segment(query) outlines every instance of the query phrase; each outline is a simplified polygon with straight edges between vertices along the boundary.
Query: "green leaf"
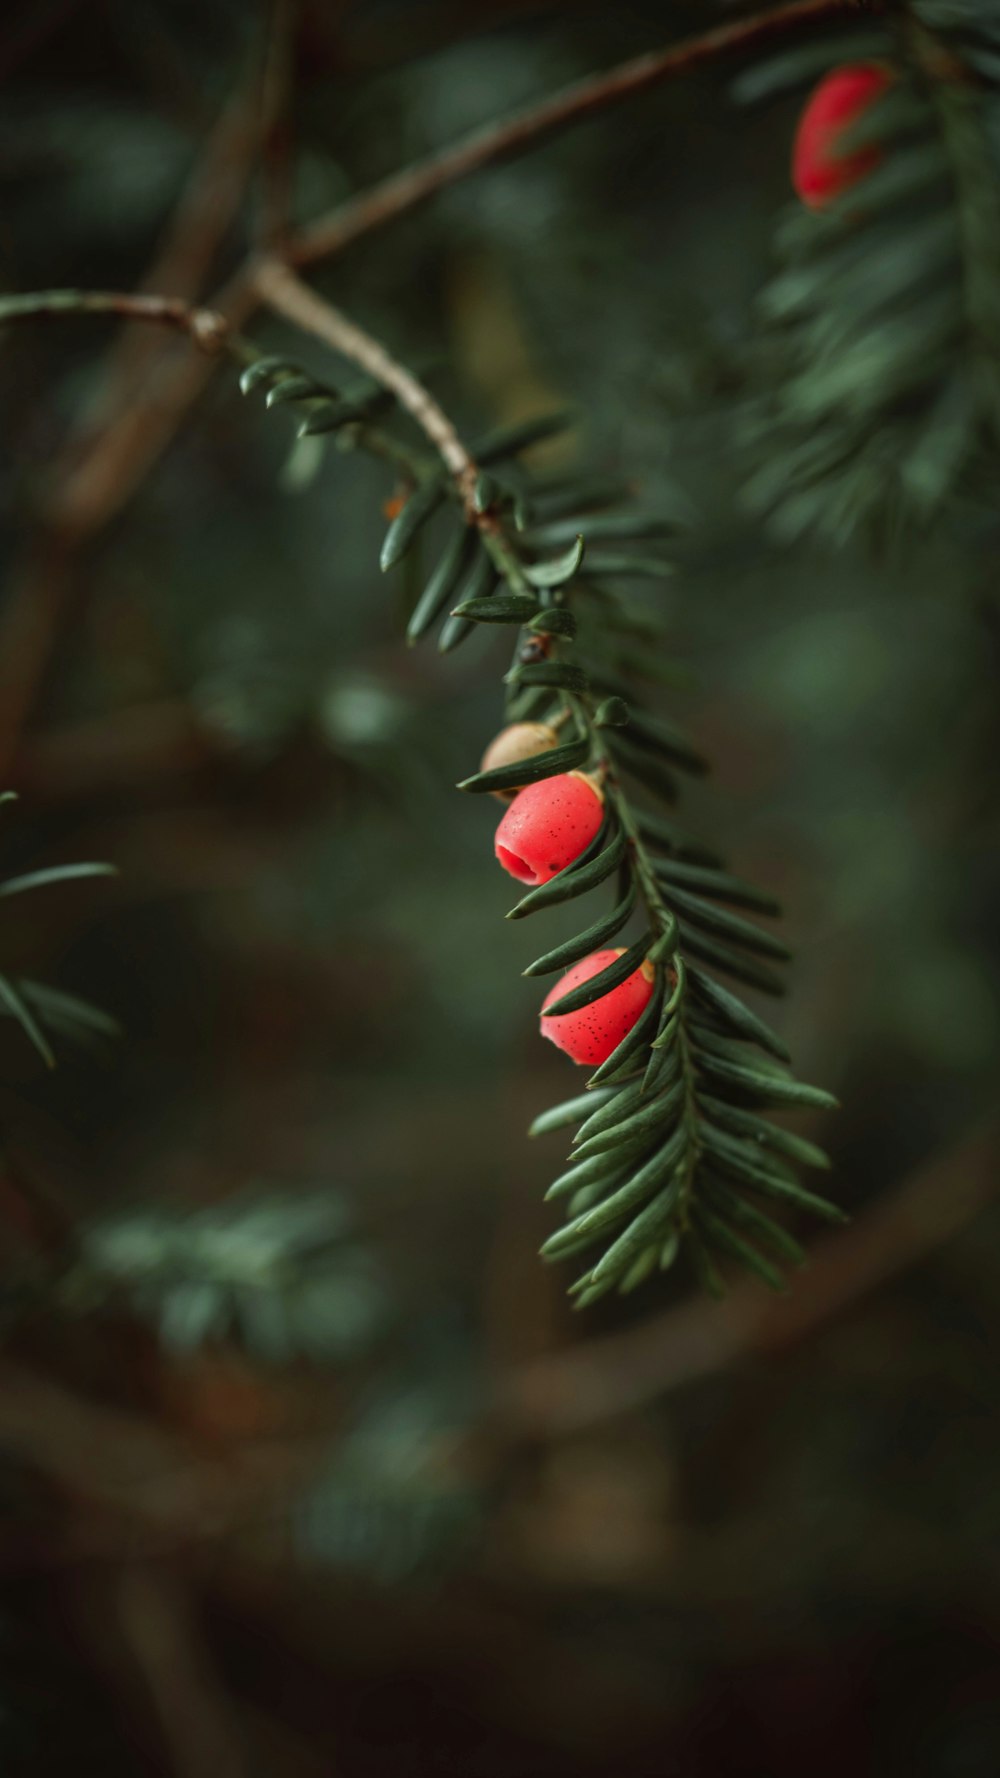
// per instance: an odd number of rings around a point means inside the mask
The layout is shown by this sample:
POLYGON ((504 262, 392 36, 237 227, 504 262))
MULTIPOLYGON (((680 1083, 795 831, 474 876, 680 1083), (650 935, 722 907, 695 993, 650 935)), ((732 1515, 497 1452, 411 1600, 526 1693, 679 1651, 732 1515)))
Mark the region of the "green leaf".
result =
POLYGON ((627 1171, 615 1156, 601 1155, 572 1167, 552 1182, 545 1194, 545 1201, 564 1196, 585 1186, 600 1182, 609 1188, 621 1182, 627 1171))
POLYGON ((118 873, 117 867, 109 863, 87 862, 46 868, 0 881, 0 898, 11 896, 32 891, 39 888, 76 880, 99 877, 116 877, 118 873))
MULTIPOLYGON (((774 1124, 744 1107, 733 1105, 698 1089, 697 1098, 704 1115, 710 1121, 739 1136, 746 1137, 758 1150, 762 1147, 773 1150, 800 1164, 826 1170, 830 1167, 829 1157, 819 1147, 803 1138, 774 1124)), ((767 1157, 758 1154, 757 1164, 765 1165, 767 1157)))
POLYGON ((380 413, 392 408, 396 399, 392 392, 377 385, 372 385, 355 394, 348 393, 340 400, 318 402, 302 421, 298 429, 299 437, 327 433, 355 423, 374 420, 380 413))
POLYGON ((714 1077, 725 1081, 754 1096, 762 1102, 778 1105, 803 1105, 829 1110, 838 1108, 838 1102, 834 1096, 826 1091, 777 1072, 771 1073, 760 1066, 742 1065, 702 1055, 699 1064, 714 1077))
POLYGON ((693 895, 673 884, 667 892, 668 904, 692 924, 763 955, 787 962, 792 953, 784 942, 771 933, 761 930, 741 917, 693 895))
POLYGON ((478 538, 464 527, 454 533, 419 598, 407 626, 407 640, 412 645, 424 635, 447 605, 469 568, 478 548, 478 538))
POLYGON ((754 1207, 736 1190, 717 1179, 707 1178, 702 1181, 702 1191, 716 1209, 739 1228, 744 1228, 779 1257, 799 1266, 805 1262, 806 1254, 800 1243, 782 1227, 754 1207))
POLYGON ((553 588, 562 586, 576 574, 584 557, 584 537, 578 534, 570 548, 561 555, 548 560, 524 565, 523 572, 532 585, 541 588, 553 588))
POLYGON ((270 388, 265 399, 265 404, 268 409, 291 402, 296 402, 310 397, 325 396, 327 392, 311 377, 304 374, 285 376, 270 388))
POLYGON ((528 966, 522 973, 527 977, 537 977, 568 968, 574 963, 602 946, 617 934, 628 921, 636 901, 636 886, 631 881, 624 897, 614 908, 582 933, 556 947, 528 966))
MULTIPOLYGON (((463 590, 463 599, 479 600, 488 597, 496 583, 496 572, 490 557, 481 548, 475 556, 463 590)), ((438 651, 443 655, 452 651, 475 630, 476 626, 471 620, 450 614, 441 627, 438 639, 438 651)))
POLYGON ((703 1138, 706 1150, 710 1150, 712 1165, 732 1175, 756 1193, 794 1206, 829 1222, 843 1224, 848 1220, 838 1206, 798 1185, 794 1180, 779 1176, 761 1166, 753 1164, 752 1157, 737 1152, 721 1152, 715 1139, 710 1143, 706 1132, 703 1128, 703 1138))
POLYGON ((532 521, 548 527, 553 521, 567 517, 573 519, 566 528, 567 540, 583 528, 572 516, 617 504, 629 498, 633 491, 628 484, 603 477, 580 478, 572 477, 568 479, 561 477, 554 483, 543 484, 537 477, 529 505, 532 521))
POLYGON ((266 355, 259 358, 241 372, 238 386, 243 396, 248 396, 263 384, 273 381, 277 376, 286 376, 298 374, 298 369, 284 358, 273 355, 266 355))
POLYGON ((624 982, 643 962, 648 952, 651 935, 647 933, 595 975, 545 1009, 546 1018, 561 1017, 583 1009, 624 982))
POLYGON ((577 1157, 582 1161, 594 1154, 616 1150, 618 1143, 624 1144, 638 1137, 649 1135, 667 1126, 683 1099, 686 1089, 685 1080, 676 1080, 663 1095, 649 1096, 646 1103, 616 1124, 593 1135, 575 1149, 577 1157))
POLYGON ((549 1109, 535 1118, 528 1130, 530 1138, 556 1131, 577 1122, 593 1109, 595 1098, 607 1101, 616 1097, 614 1089, 608 1088, 603 1095, 586 1093, 549 1109))
POLYGON ((663 580, 671 578, 675 570, 673 565, 653 557, 645 557, 596 550, 588 553, 584 572, 588 579, 604 576, 618 578, 639 578, 663 580))
POLYGON ((778 1034, 735 995, 692 964, 688 971, 694 995, 725 1024, 741 1038, 759 1045, 783 1062, 791 1060, 787 1046, 778 1034))
POLYGON ((52 1028, 78 1036, 82 1033, 109 1038, 120 1037, 121 1027, 117 1020, 88 1001, 64 991, 24 978, 18 978, 14 985, 42 1022, 52 1028))
POLYGON ((642 1086, 640 1081, 633 1081, 620 1088, 613 1086, 587 1090, 586 1098, 590 1113, 577 1132, 574 1143, 581 1143, 599 1131, 611 1128, 640 1103, 642 1098, 642 1086))
POLYGON ((514 789, 577 769, 588 760, 592 745, 587 735, 572 741, 510 764, 474 774, 458 783, 457 789, 473 793, 490 793, 497 790, 514 789))
POLYGON ((644 1096, 651 1096, 673 1086, 681 1072, 681 1059, 679 1046, 676 1040, 679 1030, 679 1018, 676 1013, 668 1022, 668 1026, 672 1029, 674 1040, 665 1044, 659 1041, 652 1048, 642 1080, 642 1092, 644 1096))
POLYGON ((56 1064, 54 1055, 42 1029, 22 995, 6 976, 0 974, 0 1006, 16 1019, 48 1068, 54 1069, 56 1064))
POLYGON ((506 914, 508 919, 522 918, 531 913, 587 892, 601 883, 618 867, 624 854, 626 845, 624 833, 618 827, 608 843, 594 855, 585 854, 583 861, 575 861, 548 882, 532 890, 506 914))
POLYGON ((632 708, 629 726, 629 733, 643 744, 659 752, 683 769, 699 774, 705 773, 708 769, 708 762, 684 734, 661 720, 639 709, 632 708))
MULTIPOLYGON (((661 815, 644 809, 635 811, 636 822, 645 842, 655 848, 665 849, 668 853, 712 867, 719 867, 720 861, 716 853, 701 841, 688 835, 674 823, 661 815)), ((659 862, 656 868, 661 869, 659 862)))
POLYGON ((623 1186, 559 1230, 546 1241, 540 1251, 543 1258, 556 1259, 562 1258, 568 1249, 582 1242, 589 1243, 638 1207, 677 1163, 686 1141, 686 1132, 679 1128, 671 1132, 668 1138, 645 1163, 623 1186))
POLYGON ((776 916, 782 911, 774 896, 723 871, 691 865, 673 858, 656 861, 656 873, 666 884, 696 892, 708 897, 776 916))
POLYGON ((675 1179, 637 1216, 621 1236, 614 1242, 590 1273, 590 1286, 594 1287, 609 1279, 617 1279, 633 1262, 637 1255, 647 1243, 664 1235, 676 1211, 679 1187, 675 1179))
POLYGON ((695 1231, 691 1228, 687 1235, 687 1247, 698 1282, 707 1294, 718 1300, 722 1300, 726 1295, 726 1287, 707 1250, 695 1231))
POLYGON ((480 622, 523 625, 538 609, 536 602, 526 596, 514 593, 500 593, 486 598, 466 599, 452 611, 452 615, 480 622))
POLYGON ((530 686, 545 686, 581 694, 586 693, 589 688, 589 683, 585 673, 578 667, 570 663, 557 661, 543 661, 517 666, 508 677, 511 683, 530 686))
POLYGON ((480 466, 491 465, 517 455, 528 448, 565 430, 574 423, 575 415, 571 410, 563 410, 498 429, 484 436, 470 448, 470 454, 480 466))
POLYGON ((686 952, 763 992, 778 996, 786 993, 786 985, 783 979, 766 965, 727 946, 692 927, 682 920, 680 926, 682 941, 686 952))
POLYGON ((476 631, 476 624, 470 619, 449 614, 441 627, 438 638, 438 653, 443 656, 452 652, 476 631))
POLYGON ((679 523, 657 515, 632 511, 618 514, 583 515, 541 524, 532 528, 531 539, 533 544, 553 546, 571 542, 581 531, 588 547, 593 541, 625 541, 666 537, 677 530, 679 523))
POLYGON ((753 1247, 739 1236, 723 1220, 701 1205, 696 1205, 693 1214, 703 1238, 711 1246, 735 1259, 759 1277, 776 1293, 785 1293, 788 1287, 783 1275, 753 1247))
POLYGON ((661 1245, 651 1244, 637 1259, 621 1280, 618 1286, 620 1294, 625 1295, 629 1294, 647 1280, 658 1267, 663 1249, 661 1245))
POLYGON ((526 627, 534 633, 559 636, 573 640, 577 633, 577 620, 573 612, 563 606, 551 606, 538 611, 526 627))
POLYGON ((730 90, 737 103, 750 105, 815 80, 826 71, 852 62, 882 60, 892 53, 892 42, 885 30, 873 28, 848 34, 844 33, 799 45, 785 54, 771 56, 753 62, 736 77, 730 90))
POLYGON ((594 717, 594 726, 598 728, 622 728, 628 725, 630 718, 629 705, 620 696, 613 696, 604 700, 599 706, 594 717))
POLYGON ((473 502, 475 511, 481 514, 485 512, 499 500, 501 489, 495 478, 487 473, 480 473, 476 480, 474 491, 473 502))
POLYGON ((614 729, 610 734, 610 745, 615 760, 619 767, 666 802, 673 803, 677 801, 678 795, 677 781, 661 760, 626 738, 626 732, 614 729))
POLYGON ((446 489, 440 472, 413 491, 399 513, 390 525, 383 541, 380 557, 381 572, 386 572, 401 560, 414 541, 419 531, 445 499, 446 489))

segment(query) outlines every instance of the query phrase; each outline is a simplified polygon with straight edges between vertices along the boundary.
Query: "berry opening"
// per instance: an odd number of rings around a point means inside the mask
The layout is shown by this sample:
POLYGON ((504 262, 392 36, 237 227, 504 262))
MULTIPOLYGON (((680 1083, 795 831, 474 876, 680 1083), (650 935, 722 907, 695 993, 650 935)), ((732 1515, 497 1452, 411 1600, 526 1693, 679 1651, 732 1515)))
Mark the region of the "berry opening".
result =
POLYGON ((527 864, 523 859, 499 842, 496 847, 496 854, 499 861, 505 870, 517 880, 530 885, 537 885, 540 880, 537 871, 527 864))

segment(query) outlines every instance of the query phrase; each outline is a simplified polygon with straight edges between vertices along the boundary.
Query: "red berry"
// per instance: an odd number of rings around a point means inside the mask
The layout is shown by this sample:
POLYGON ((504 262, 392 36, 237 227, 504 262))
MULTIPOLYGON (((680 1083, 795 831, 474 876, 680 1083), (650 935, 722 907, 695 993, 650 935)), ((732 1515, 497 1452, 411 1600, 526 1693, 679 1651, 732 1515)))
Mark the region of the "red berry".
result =
POLYGON ((854 64, 835 70, 815 88, 800 118, 793 148, 792 181, 800 200, 811 209, 823 209, 841 193, 858 183, 882 159, 878 149, 870 146, 841 154, 838 144, 851 127, 893 81, 892 71, 877 64, 854 64))
POLYGON ((597 834, 603 821, 603 798, 592 780, 582 773, 575 772, 561 774, 523 788, 508 807, 496 831, 495 852, 504 869, 521 882, 533 885, 542 885, 581 855, 597 834))
POLYGON ((576 963, 546 996, 541 1013, 541 1033, 578 1063, 595 1066, 605 1061, 634 1026, 649 1001, 653 991, 654 971, 651 964, 644 962, 619 985, 578 1011, 553 1017, 546 1015, 545 1009, 590 979, 623 954, 623 947, 594 952, 576 963))

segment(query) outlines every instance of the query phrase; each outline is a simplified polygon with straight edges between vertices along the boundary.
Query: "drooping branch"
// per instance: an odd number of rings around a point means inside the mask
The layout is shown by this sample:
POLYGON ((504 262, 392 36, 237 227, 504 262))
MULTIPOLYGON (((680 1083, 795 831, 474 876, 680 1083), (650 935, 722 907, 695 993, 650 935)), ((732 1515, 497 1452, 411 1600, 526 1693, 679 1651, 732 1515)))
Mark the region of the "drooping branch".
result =
POLYGON ((515 158, 563 128, 597 114, 673 76, 791 29, 850 9, 857 0, 793 0, 789 3, 718 27, 661 50, 644 53, 597 74, 588 76, 505 120, 482 127, 460 141, 395 174, 303 227, 289 242, 288 258, 300 267, 339 253, 358 239, 420 205, 442 189, 486 167, 515 158))
POLYGON ((358 366, 393 394, 431 442, 454 479, 466 507, 470 509, 478 469, 453 424, 430 392, 378 341, 302 282, 293 270, 276 259, 261 260, 253 279, 259 300, 307 333, 311 333, 358 366))

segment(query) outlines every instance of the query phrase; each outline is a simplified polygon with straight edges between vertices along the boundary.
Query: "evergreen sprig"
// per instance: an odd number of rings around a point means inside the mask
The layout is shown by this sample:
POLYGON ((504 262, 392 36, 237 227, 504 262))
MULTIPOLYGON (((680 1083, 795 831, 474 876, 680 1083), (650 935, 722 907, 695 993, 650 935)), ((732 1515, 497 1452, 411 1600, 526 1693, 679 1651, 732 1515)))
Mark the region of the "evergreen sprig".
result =
MULTIPOLYGON (((474 441, 468 452, 480 469, 471 511, 442 467, 373 424, 365 412, 335 421, 347 444, 371 448, 403 467, 412 492, 390 524, 381 552, 383 570, 402 562, 436 513, 451 507, 451 529, 410 614, 408 637, 414 642, 437 625, 438 649, 449 654, 482 623, 512 627, 518 634, 505 688, 508 720, 539 719, 559 730, 559 745, 530 759, 465 778, 458 787, 473 794, 521 787, 576 768, 595 774, 603 787, 605 814, 602 830, 580 858, 520 899, 507 916, 515 920, 612 884, 612 908, 527 967, 528 977, 553 974, 636 925, 637 934, 611 966, 547 1010, 557 1015, 589 1004, 647 961, 656 972, 653 996, 639 1022, 589 1080, 586 1091, 536 1118, 533 1135, 578 1125, 567 1164, 547 1193, 565 1205, 566 1223, 542 1248, 546 1260, 587 1257, 571 1293, 582 1308, 615 1288, 625 1292, 673 1261, 684 1243, 707 1287, 721 1289, 715 1259, 736 1260, 777 1289, 783 1288, 782 1264, 801 1262, 803 1249, 769 1212, 783 1206, 838 1220, 841 1212, 798 1182, 796 1166, 826 1167, 823 1152, 772 1122, 771 1109, 834 1106, 831 1095, 792 1076, 781 1037, 713 972, 767 993, 781 993, 785 944, 738 909, 774 916, 773 898, 726 871, 716 854, 683 832, 669 813, 679 794, 679 775, 704 772, 706 763, 691 738, 645 705, 640 684, 663 677, 663 617, 626 597, 622 583, 662 580, 672 572, 660 546, 677 522, 623 505, 621 484, 570 475, 544 481, 520 462, 527 447, 566 428, 570 415, 543 416, 474 441)), ((301 430, 344 399, 283 361, 267 360, 243 374, 244 392, 268 385, 268 405, 304 407, 301 430)))
MULTIPOLYGON (((0 973, 0 1017, 13 1017, 47 1067, 54 1070, 57 1060, 49 1038, 61 1035, 80 1044, 119 1035, 119 1027, 114 1019, 82 998, 34 980, 0 973)), ((42 868, 0 880, 0 900, 33 893, 69 882, 117 875, 116 866, 106 862, 88 861, 42 868)), ((16 792, 0 792, 0 805, 16 802, 16 792)))
POLYGON ((879 151, 872 169, 819 215, 794 206, 778 226, 777 270, 759 299, 764 328, 752 373, 756 391, 745 416, 745 436, 754 464, 746 485, 747 499, 786 541, 814 531, 839 544, 861 527, 893 531, 902 524, 927 523, 955 493, 974 493, 1000 443, 1000 11, 994 0, 915 0, 861 31, 803 44, 752 68, 737 82, 737 95, 747 102, 802 88, 839 64, 865 59, 890 67, 895 79, 844 137, 844 150, 871 146, 879 151))
POLYGON ((59 1279, 57 1298, 67 1313, 86 1313, 119 1296, 139 1317, 154 1324, 165 1347, 187 1355, 214 1342, 236 1342, 262 1361, 279 1364, 305 1357, 316 1363, 335 1363, 367 1350, 386 1324, 388 1309, 385 1286, 370 1251, 352 1236, 345 1204, 329 1191, 300 1193, 262 1186, 239 1193, 222 1203, 188 1213, 176 1206, 155 1206, 109 1216, 81 1231, 78 1253, 59 1279))

